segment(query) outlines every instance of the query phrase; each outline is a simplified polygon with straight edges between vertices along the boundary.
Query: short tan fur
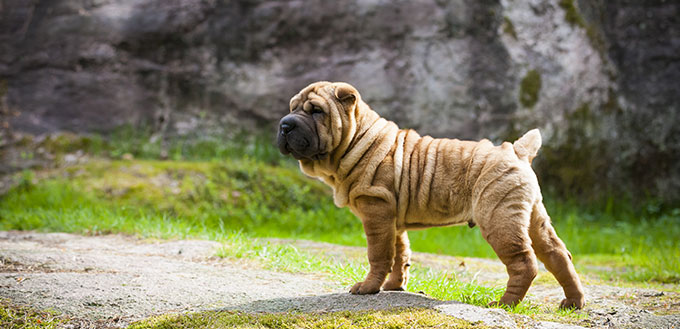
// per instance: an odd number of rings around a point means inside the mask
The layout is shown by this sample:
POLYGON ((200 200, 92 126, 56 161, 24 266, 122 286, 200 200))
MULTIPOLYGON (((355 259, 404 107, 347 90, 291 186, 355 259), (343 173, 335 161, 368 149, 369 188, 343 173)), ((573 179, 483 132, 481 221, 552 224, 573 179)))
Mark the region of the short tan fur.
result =
POLYGON ((306 87, 289 101, 291 113, 304 117, 315 132, 320 156, 300 159, 300 167, 305 174, 320 179, 333 188, 335 204, 340 207, 348 206, 362 221, 367 238, 370 269, 364 281, 356 283, 350 290, 352 294, 369 294, 384 290, 402 290, 406 288, 411 254, 406 230, 460 224, 478 225, 483 236, 506 266, 509 278, 506 290, 499 303, 513 306, 523 299, 537 272, 537 257, 562 285, 566 297, 560 305, 564 308, 581 308, 584 304, 583 290, 571 260, 571 254, 556 234, 543 204, 540 188, 531 164, 541 145, 541 136, 537 129, 532 130, 513 143, 506 142, 496 147, 489 141, 463 141, 456 139, 438 139, 420 135, 413 130, 399 129, 395 123, 383 119, 366 104, 353 86, 345 83, 316 82, 306 87), (308 114, 311 108, 320 108, 324 115, 312 116, 308 114))

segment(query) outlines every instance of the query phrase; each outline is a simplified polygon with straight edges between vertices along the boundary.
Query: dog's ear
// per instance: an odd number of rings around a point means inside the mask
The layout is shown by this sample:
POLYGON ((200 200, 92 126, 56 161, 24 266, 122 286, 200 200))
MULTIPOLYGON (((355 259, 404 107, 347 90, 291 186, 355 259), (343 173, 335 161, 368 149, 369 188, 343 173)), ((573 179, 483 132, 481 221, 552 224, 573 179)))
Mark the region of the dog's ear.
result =
POLYGON ((346 83, 337 83, 335 90, 335 97, 339 100, 344 103, 355 103, 357 100, 359 95, 357 90, 352 86, 346 83))

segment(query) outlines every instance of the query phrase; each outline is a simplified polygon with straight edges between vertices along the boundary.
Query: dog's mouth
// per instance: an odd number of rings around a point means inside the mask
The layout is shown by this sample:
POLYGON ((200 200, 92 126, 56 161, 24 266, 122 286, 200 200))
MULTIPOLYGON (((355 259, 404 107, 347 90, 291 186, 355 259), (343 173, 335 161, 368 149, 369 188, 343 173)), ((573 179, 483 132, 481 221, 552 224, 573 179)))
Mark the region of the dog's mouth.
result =
POLYGON ((313 160, 318 161, 325 159, 328 155, 328 152, 322 152, 317 154, 312 157, 313 160))
POLYGON ((305 154, 298 152, 295 150, 290 148, 290 144, 286 144, 285 148, 287 152, 281 152, 285 155, 289 154, 293 156, 296 160, 302 160, 306 159, 315 161, 319 161, 324 159, 328 156, 328 152, 322 152, 314 154, 305 154))
POLYGON ((293 143, 289 142, 285 136, 280 135, 278 141, 278 145, 280 152, 284 155, 289 155, 293 156, 297 160, 302 160, 306 159, 316 161, 323 160, 328 156, 329 152, 315 152, 310 150, 309 146, 309 142, 305 140, 304 142, 296 141, 300 145, 297 147, 293 146, 293 143))

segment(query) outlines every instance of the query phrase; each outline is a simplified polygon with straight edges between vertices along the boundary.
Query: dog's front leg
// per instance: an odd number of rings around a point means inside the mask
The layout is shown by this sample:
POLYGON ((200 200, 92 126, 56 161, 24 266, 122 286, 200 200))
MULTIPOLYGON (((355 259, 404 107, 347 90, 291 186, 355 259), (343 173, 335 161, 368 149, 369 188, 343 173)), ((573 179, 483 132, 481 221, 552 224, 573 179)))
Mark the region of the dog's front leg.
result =
POLYGON ((409 272, 411 251, 407 233, 405 230, 401 232, 397 231, 396 240, 396 252, 392 269, 392 271, 382 288, 384 290, 393 290, 402 291, 406 289, 409 272))
POLYGON ((385 281, 386 277, 391 270, 394 262, 395 250, 396 223, 395 214, 392 206, 388 202, 376 197, 364 196, 357 198, 353 210, 362 221, 367 239, 368 257, 370 269, 364 281, 356 283, 350 290, 351 294, 372 294, 378 292, 385 281))

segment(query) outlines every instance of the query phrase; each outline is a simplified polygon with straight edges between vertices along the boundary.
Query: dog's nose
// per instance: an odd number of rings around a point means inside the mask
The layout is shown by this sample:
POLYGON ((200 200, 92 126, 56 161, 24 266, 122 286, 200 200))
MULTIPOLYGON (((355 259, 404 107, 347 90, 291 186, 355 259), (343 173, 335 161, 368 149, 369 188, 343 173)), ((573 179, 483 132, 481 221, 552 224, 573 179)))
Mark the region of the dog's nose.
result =
POLYGON ((295 128, 295 124, 294 120, 291 119, 293 118, 287 117, 282 120, 280 124, 280 131, 282 134, 286 134, 293 130, 295 128))
POLYGON ((285 123, 281 124, 281 127, 280 127, 283 133, 287 133, 293 129, 293 126, 287 123, 285 123))

